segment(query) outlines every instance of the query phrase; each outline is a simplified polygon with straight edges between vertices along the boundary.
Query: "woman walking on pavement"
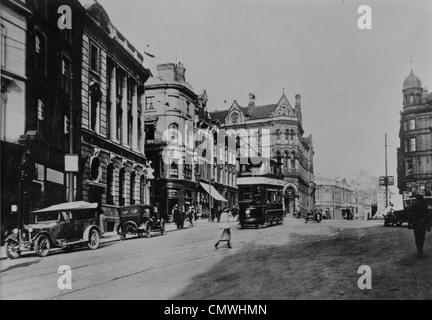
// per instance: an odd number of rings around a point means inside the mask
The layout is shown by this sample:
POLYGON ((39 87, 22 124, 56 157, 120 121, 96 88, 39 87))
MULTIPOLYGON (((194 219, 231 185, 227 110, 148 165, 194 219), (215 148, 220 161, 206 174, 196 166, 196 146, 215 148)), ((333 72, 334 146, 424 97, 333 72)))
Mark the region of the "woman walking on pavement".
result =
POLYGON ((221 241, 226 241, 227 243, 227 248, 232 248, 231 243, 231 232, 230 227, 229 220, 232 216, 229 208, 225 208, 227 209, 224 209, 220 217, 220 222, 219 226, 220 230, 220 237, 216 244, 215 243, 215 248, 217 251, 218 247, 218 246, 221 241))

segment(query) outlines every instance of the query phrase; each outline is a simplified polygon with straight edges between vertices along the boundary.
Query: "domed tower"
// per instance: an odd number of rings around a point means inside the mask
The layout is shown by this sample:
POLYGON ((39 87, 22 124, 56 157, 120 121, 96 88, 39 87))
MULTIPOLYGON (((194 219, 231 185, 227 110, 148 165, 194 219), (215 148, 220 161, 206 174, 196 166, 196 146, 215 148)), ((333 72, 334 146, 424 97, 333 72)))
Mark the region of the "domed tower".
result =
POLYGON ((414 75, 412 69, 410 75, 406 78, 403 84, 403 97, 404 95, 403 104, 405 106, 419 104, 421 103, 423 89, 422 86, 421 81, 418 77, 414 75))

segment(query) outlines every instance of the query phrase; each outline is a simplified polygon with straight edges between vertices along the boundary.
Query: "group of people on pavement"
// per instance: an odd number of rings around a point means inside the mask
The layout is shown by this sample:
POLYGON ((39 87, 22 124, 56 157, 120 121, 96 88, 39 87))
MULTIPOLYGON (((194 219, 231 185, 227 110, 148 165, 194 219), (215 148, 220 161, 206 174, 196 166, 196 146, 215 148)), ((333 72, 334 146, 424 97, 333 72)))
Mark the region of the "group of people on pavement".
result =
POLYGON ((193 206, 188 206, 186 209, 184 205, 180 208, 178 204, 177 204, 173 207, 172 212, 173 220, 177 227, 177 229, 184 229, 184 223, 186 219, 189 221, 189 226, 192 228, 194 224, 194 220, 197 220, 197 214, 193 206))

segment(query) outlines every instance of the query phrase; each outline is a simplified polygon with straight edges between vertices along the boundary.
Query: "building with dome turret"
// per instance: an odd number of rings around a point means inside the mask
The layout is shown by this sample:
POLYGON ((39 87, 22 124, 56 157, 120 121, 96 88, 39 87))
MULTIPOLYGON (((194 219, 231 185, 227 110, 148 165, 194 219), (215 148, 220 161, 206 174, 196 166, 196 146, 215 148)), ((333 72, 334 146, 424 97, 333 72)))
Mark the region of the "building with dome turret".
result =
POLYGON ((432 195, 432 93, 428 93, 427 89, 422 87, 421 80, 411 71, 410 75, 405 80, 403 84, 403 109, 401 112, 400 129, 399 133, 400 141, 400 146, 397 151, 398 165, 398 188, 400 193, 407 197, 420 193, 424 195, 432 195))

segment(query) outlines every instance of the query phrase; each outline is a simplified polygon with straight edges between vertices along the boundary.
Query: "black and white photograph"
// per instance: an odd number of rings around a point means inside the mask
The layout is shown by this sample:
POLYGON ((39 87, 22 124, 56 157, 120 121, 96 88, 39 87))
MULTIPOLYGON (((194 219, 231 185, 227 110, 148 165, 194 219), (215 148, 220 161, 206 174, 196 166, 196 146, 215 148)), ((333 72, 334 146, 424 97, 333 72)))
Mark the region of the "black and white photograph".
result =
POLYGON ((272 301, 305 300, 432 300, 432 94, 432 12, 431 0, 1 0, 0 229, 0 300, 144 300, 157 302, 156 317, 276 316, 272 301))

